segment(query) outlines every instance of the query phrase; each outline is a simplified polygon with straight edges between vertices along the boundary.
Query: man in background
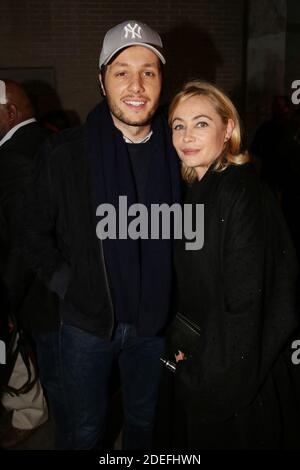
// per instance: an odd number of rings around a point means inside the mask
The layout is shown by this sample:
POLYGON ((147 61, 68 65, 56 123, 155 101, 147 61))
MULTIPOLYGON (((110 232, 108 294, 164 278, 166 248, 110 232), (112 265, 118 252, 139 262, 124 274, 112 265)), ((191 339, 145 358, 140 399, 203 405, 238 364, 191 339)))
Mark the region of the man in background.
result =
MULTIPOLYGON (((9 324, 12 335, 16 340, 12 350, 22 351, 16 354, 16 360, 11 366, 8 382, 9 389, 17 391, 11 394, 6 392, 2 393, 1 400, 3 407, 8 411, 12 412, 11 424, 0 437, 0 446, 4 448, 13 447, 26 439, 41 425, 48 420, 48 409, 39 380, 34 380, 36 374, 32 358, 29 358, 29 351, 24 349, 24 344, 22 340, 24 336, 23 329, 30 331, 31 316, 43 316, 48 307, 53 312, 55 301, 49 297, 55 298, 36 279, 36 275, 26 267, 21 255, 18 244, 17 228, 22 215, 22 195, 29 182, 34 165, 35 154, 41 144, 49 134, 36 122, 33 109, 25 90, 16 82, 9 80, 0 80, 0 201, 1 223, 0 276, 4 287, 2 292, 0 309, 4 309, 4 302, 10 319, 9 324), (34 385, 23 387, 26 383, 30 384, 30 374, 34 385), (22 394, 16 390, 24 388, 22 394)), ((8 357, 8 368, 12 358, 8 357)))

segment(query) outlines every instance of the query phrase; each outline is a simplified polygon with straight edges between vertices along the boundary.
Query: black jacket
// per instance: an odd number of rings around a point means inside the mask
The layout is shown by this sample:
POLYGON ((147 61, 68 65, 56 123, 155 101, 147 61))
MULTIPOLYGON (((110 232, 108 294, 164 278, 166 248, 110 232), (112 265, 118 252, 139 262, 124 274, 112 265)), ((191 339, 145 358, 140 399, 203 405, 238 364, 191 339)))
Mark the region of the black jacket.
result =
POLYGON ((113 302, 111 297, 102 244, 96 235, 95 217, 91 187, 88 151, 87 129, 86 124, 80 127, 62 132, 46 143, 41 153, 35 178, 31 190, 26 197, 26 226, 24 244, 24 253, 31 267, 38 273, 38 277, 53 291, 60 296, 61 317, 68 323, 104 338, 110 338, 115 325, 113 302))
MULTIPOLYGON (((21 254, 20 239, 17 228, 23 218, 23 194, 30 182, 38 149, 48 136, 49 132, 45 130, 37 123, 33 122, 19 128, 8 141, 0 147, 0 274, 7 291, 11 310, 23 324, 25 328, 30 329, 30 316, 35 313, 39 317, 43 315, 49 317, 57 315, 57 300, 36 277, 35 273, 28 269, 25 260, 21 254)), ((21 225, 21 238, 23 228, 21 225)))
MULTIPOLYGON (((196 251, 185 251, 184 246, 185 240, 179 241, 175 254, 178 285, 178 310, 197 324, 201 331, 197 351, 185 361, 181 361, 175 374, 175 390, 178 396, 175 407, 185 408, 189 429, 184 429, 177 424, 182 436, 188 436, 190 446, 226 447, 226 440, 230 436, 232 446, 268 446, 270 442, 261 443, 261 436, 269 437, 274 433, 280 434, 281 424, 280 406, 285 407, 293 401, 287 369, 280 356, 290 337, 299 324, 299 317, 295 311, 296 257, 285 223, 275 200, 253 172, 250 163, 242 166, 231 166, 221 174, 209 170, 200 182, 196 182, 189 188, 185 202, 192 204, 204 204, 204 225, 205 237, 203 249, 196 251), (279 405, 281 391, 286 395, 279 405)), ((184 344, 176 344, 175 348, 185 351, 184 344)))

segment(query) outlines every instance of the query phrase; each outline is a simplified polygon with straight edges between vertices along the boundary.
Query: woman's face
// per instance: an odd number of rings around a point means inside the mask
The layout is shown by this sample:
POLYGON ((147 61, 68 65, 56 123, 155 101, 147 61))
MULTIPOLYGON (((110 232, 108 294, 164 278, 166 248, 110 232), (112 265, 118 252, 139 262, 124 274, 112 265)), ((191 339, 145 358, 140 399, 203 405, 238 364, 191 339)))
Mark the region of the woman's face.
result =
POLYGON ((182 162, 188 167, 194 168, 200 180, 209 167, 220 155, 223 149, 225 143, 231 136, 234 126, 233 120, 229 119, 226 126, 208 98, 204 96, 194 96, 181 101, 175 109, 173 115, 172 124, 173 144, 182 162))

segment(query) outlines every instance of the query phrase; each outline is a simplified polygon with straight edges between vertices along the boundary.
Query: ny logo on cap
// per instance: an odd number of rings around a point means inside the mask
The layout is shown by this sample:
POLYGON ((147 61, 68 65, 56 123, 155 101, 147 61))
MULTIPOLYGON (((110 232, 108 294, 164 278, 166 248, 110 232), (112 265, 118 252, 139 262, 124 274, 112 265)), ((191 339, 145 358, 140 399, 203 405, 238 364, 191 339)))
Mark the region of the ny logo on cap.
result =
POLYGON ((129 22, 124 28, 125 35, 123 36, 128 39, 128 35, 131 34, 131 39, 140 38, 140 39, 142 38, 141 33, 141 28, 136 22, 134 26, 132 26, 129 22), (137 28, 137 32, 136 30, 137 28))

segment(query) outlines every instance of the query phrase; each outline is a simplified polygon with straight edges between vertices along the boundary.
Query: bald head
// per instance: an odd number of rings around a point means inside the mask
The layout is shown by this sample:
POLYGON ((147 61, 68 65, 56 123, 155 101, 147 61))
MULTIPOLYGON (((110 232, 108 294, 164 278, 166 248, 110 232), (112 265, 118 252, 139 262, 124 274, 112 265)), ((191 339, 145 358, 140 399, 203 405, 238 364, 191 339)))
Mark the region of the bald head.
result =
POLYGON ((18 124, 30 118, 34 117, 34 111, 29 99, 23 87, 12 80, 0 80, 0 139, 4 137, 8 131, 18 124))

